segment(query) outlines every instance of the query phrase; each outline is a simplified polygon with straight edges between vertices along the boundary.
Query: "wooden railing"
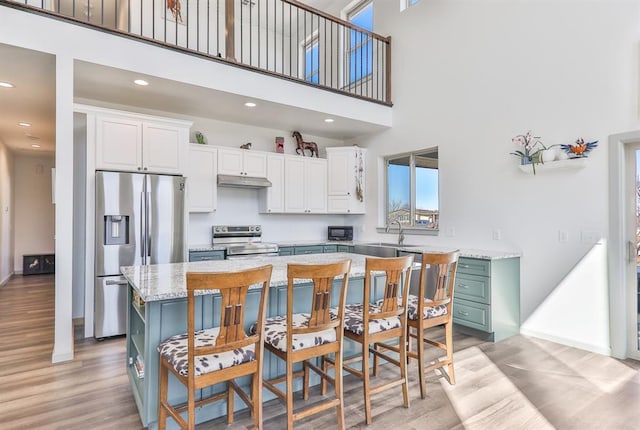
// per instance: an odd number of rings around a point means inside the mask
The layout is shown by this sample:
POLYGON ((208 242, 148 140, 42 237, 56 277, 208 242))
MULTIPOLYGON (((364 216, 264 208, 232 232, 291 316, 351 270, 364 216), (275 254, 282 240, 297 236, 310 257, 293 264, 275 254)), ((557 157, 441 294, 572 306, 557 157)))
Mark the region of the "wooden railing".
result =
POLYGON ((0 0, 0 4, 39 12, 113 33, 124 34, 156 44, 203 56, 237 66, 379 103, 391 105, 391 37, 383 37, 294 0, 0 0))

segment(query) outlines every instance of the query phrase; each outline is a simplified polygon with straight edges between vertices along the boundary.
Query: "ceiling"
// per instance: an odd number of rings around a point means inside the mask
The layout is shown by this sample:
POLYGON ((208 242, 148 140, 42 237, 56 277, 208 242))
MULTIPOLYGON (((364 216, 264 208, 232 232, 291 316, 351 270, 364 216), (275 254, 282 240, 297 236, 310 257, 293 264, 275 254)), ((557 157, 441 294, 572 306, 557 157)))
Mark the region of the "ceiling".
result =
MULTIPOLYGON (((345 140, 383 130, 384 127, 345 118, 333 117, 335 122, 330 124, 324 123, 327 113, 301 109, 261 100, 253 100, 258 106, 252 109, 245 107, 246 97, 123 70, 77 61, 75 65, 74 84, 74 96, 76 100, 83 99, 95 100, 104 104, 116 104, 171 113, 189 117, 207 118, 279 130, 305 130, 306 134, 340 140, 345 140), (151 85, 142 87, 133 84, 133 79, 146 79, 151 85)), ((0 81, 14 83, 14 88, 0 88, 0 140, 14 151, 22 153, 53 152, 55 148, 55 59, 53 55, 0 44, 0 81), (18 126, 19 121, 31 123, 31 127, 18 126), (41 148, 32 148, 35 143, 41 148)))

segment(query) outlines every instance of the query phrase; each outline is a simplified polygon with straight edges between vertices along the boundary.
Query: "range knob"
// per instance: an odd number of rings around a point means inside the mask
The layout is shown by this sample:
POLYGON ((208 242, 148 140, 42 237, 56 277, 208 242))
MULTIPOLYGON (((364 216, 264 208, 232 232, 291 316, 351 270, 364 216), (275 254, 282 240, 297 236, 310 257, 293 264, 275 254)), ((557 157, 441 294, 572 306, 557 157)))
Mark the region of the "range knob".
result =
POLYGON ((250 226, 249 229, 250 232, 253 232, 254 231, 254 227, 252 226, 250 226))
POLYGON ((256 232, 258 232, 262 229, 261 228, 260 226, 256 226, 255 229, 256 232))

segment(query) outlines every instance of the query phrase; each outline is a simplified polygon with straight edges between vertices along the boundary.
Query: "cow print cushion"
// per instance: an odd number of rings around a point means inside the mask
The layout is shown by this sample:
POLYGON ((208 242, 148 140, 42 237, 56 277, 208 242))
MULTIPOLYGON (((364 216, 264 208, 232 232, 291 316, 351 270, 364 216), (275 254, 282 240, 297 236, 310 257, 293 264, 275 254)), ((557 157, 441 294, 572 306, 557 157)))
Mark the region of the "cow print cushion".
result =
MULTIPOLYGON (((363 304, 349 304, 345 306, 345 316, 344 329, 358 335, 362 335, 364 327, 363 322, 363 304)), ((396 328, 401 326, 401 322, 399 317, 382 318, 369 321, 369 333, 371 334, 396 328)), ((369 309, 371 313, 380 313, 381 310, 379 305, 370 304, 369 309)), ((331 310, 331 315, 337 315, 337 309, 333 308, 331 310)))
MULTIPOLYGON (((427 306, 424 307, 423 319, 427 319, 439 317, 447 314, 447 305, 427 306)), ((412 320, 418 320, 418 297, 414 295, 409 295, 407 307, 408 307, 408 318, 412 320)))
MULTIPOLYGON (((241 348, 212 355, 197 356, 195 360, 195 375, 198 376, 218 370, 249 362, 255 360, 254 344, 241 348)), ((188 335, 186 333, 173 336, 167 339, 160 344, 157 349, 161 356, 167 360, 180 375, 184 376, 188 376, 188 335)), ((195 334, 195 347, 208 346, 215 346, 216 340, 219 333, 219 327, 197 331, 195 334)))
MULTIPOLYGON (((276 317, 267 318, 265 324, 265 342, 269 344, 283 352, 287 351, 287 316, 274 316, 276 317)), ((298 334, 293 336, 293 341, 292 350, 299 350, 336 341, 336 333, 335 329, 329 329, 318 332, 305 334, 298 334)), ((307 313, 292 314, 292 328, 303 328, 308 327, 308 322, 311 315, 307 313)), ((256 323, 250 327, 251 334, 256 332, 256 323)), ((337 318, 332 312, 331 319, 333 320, 337 318)))

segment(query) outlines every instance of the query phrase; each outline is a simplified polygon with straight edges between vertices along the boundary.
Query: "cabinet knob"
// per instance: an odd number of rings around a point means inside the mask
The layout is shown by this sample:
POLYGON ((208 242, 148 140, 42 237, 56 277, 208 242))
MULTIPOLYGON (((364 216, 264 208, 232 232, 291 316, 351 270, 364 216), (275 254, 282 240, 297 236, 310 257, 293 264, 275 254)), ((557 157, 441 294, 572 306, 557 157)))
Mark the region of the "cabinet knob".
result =
POLYGON ((350 209, 348 209, 347 212, 350 212, 350 209))
POLYGON ((347 195, 350 196, 350 192, 348 192, 347 195))
POLYGON ((140 171, 141 169, 141 167, 137 167, 137 170, 140 171))
POLYGON ((268 212, 271 212, 271 209, 268 209, 268 212))
POLYGON ((146 171, 149 169, 146 167, 145 166, 143 170, 146 171))

